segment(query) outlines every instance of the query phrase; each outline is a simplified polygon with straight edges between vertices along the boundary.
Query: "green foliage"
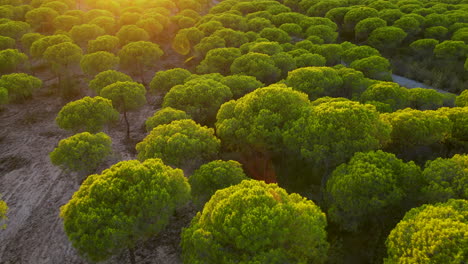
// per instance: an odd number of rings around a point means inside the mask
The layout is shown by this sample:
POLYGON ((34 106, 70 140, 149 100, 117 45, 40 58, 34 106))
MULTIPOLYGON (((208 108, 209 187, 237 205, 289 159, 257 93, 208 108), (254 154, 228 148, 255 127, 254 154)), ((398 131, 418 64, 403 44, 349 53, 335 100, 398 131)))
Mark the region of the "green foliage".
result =
POLYGON ((8 103, 9 99, 8 93, 8 89, 4 88, 5 87, 0 87, 0 108, 1 106, 1 105, 6 104, 8 103))
POLYGON ((237 99, 253 91, 258 88, 265 86, 253 76, 239 75, 231 75, 224 77, 221 81, 221 83, 229 87, 233 95, 232 99, 237 99))
POLYGON ((163 52, 157 44, 151 42, 143 41, 138 41, 136 42, 131 42, 126 45, 119 51, 118 55, 120 58, 120 66, 138 73, 143 74, 144 69, 148 68, 152 68, 158 62, 160 58, 163 54, 163 52))
POLYGON ((236 161, 230 160, 228 161, 216 160, 203 165, 192 174, 189 178, 189 182, 192 189, 192 196, 195 203, 200 206, 204 205, 212 196, 217 190, 223 189, 240 183, 244 180, 248 179, 244 172, 240 163, 236 161))
MULTIPOLYGON (((143 29, 147 32, 150 39, 153 39, 160 35, 163 31, 164 30, 164 26, 154 18, 147 18, 145 19, 141 19, 137 22, 137 26, 143 29)), ((143 33, 142 36, 144 35, 143 33)))
POLYGON ((364 77, 364 74, 361 72, 351 68, 343 67, 338 69, 337 68, 337 72, 343 81, 343 85, 341 88, 340 96, 343 96, 347 98, 359 98, 360 94, 365 91, 370 84, 370 80, 364 77))
POLYGON ((254 152, 280 154, 285 148, 283 133, 290 125, 294 121, 299 118, 303 108, 309 106, 309 101, 306 94, 278 85, 271 86, 257 89, 241 98, 235 101, 230 101, 222 105, 217 115, 216 132, 221 139, 224 146, 231 150, 246 152, 254 152))
POLYGON ((14 15, 11 5, 4 5, 0 6, 0 14, 2 18, 11 19, 13 19, 14 15))
POLYGON ((178 109, 183 110, 188 114, 196 121, 203 124, 212 124, 215 120, 216 114, 221 105, 232 98, 232 93, 229 87, 215 80, 202 78, 197 78, 197 79, 189 81, 183 84, 172 87, 166 95, 164 96, 163 107, 172 107, 178 109))
POLYGON ((40 6, 42 7, 55 9, 53 10, 57 11, 60 15, 68 10, 68 6, 64 3, 59 1, 52 1, 45 3, 40 6))
MULTIPOLYGON (((288 72, 296 68, 296 60, 289 54, 285 52, 279 52, 270 57, 274 60, 274 62, 276 67, 280 69, 281 73, 280 78, 283 79, 287 76, 288 72)), ((311 61, 310 61, 308 62, 315 63, 311 61)))
POLYGON ((156 72, 150 84, 150 90, 155 93, 160 93, 164 94, 168 92, 171 88, 177 85, 180 85, 184 83, 186 79, 192 75, 188 70, 181 68, 175 68, 167 70, 156 72))
POLYGON ((141 15, 141 11, 133 10, 127 10, 129 11, 121 12, 121 14, 119 17, 118 24, 122 26, 134 24, 138 21, 141 15))
POLYGON ((404 14, 404 13, 397 9, 385 9, 379 11, 378 16, 379 17, 385 20, 389 25, 393 24, 396 20, 400 19, 404 14))
MULTIPOLYGON (((211 50, 218 48, 225 48, 226 46, 226 42, 223 38, 216 36, 210 36, 208 37, 204 37, 194 48, 195 53, 194 51, 195 56, 203 58, 211 50)), ((183 55, 184 53, 179 52, 183 55)))
POLYGON ((446 203, 441 203, 433 205, 425 205, 410 210, 395 228, 391 232, 386 242, 387 248, 388 256, 384 261, 385 264, 392 264, 404 262, 409 263, 427 264, 432 263, 462 263, 468 258, 468 241, 466 234, 468 231, 468 201, 464 200, 451 200, 446 203))
POLYGON ((186 119, 171 122, 170 124, 162 125, 155 127, 145 139, 136 145, 136 149, 138 153, 138 159, 143 160, 154 158, 161 158, 165 163, 179 167, 190 165, 199 162, 209 161, 216 157, 220 148, 220 140, 214 136, 214 132, 212 128, 203 127, 195 123, 193 120, 186 119))
POLYGON ((10 72, 15 71, 23 64, 28 60, 28 56, 25 54, 16 49, 8 49, 4 50, 0 50, 0 73, 6 73, 10 72))
POLYGON ((125 25, 116 33, 116 37, 120 38, 119 39, 120 44, 123 46, 127 44, 132 42, 143 41, 147 41, 149 40, 149 36, 147 32, 143 29, 135 25, 125 25))
POLYGON ((11 21, 4 23, 0 24, 0 35, 3 36, 9 37, 14 39, 17 40, 21 39, 24 34, 28 33, 31 29, 29 24, 22 21, 11 21))
POLYGON ((306 35, 309 36, 315 36, 319 37, 324 40, 325 43, 334 43, 338 37, 338 33, 336 32, 334 28, 326 25, 311 25, 306 31, 306 35))
POLYGON ((325 17, 329 19, 338 25, 342 26, 344 22, 344 18, 346 14, 352 8, 348 7, 338 7, 330 10, 326 13, 325 17))
POLYGON ((310 100, 314 100, 322 96, 327 95, 335 95, 340 88, 343 84, 343 81, 335 69, 327 67, 307 67, 301 68, 289 72, 285 83, 289 86, 297 90, 304 92, 308 94, 310 100))
POLYGON ((347 5, 347 1, 337 0, 329 0, 327 1, 317 1, 317 3, 311 6, 307 11, 307 15, 312 16, 325 16, 326 13, 330 10, 334 8, 336 8, 347 5))
POLYGON ((397 111, 393 113, 383 114, 381 116, 384 121, 389 123, 392 127, 391 136, 391 140, 393 145, 403 148, 414 146, 421 146, 428 145, 442 141, 445 137, 449 135, 452 127, 452 124, 447 117, 435 111, 420 111, 407 108, 407 109, 397 111))
POLYGON ((102 16, 101 17, 97 17, 88 22, 90 23, 88 24, 93 24, 98 26, 104 30, 106 34, 114 34, 116 30, 117 24, 116 20, 112 17, 102 16))
POLYGON ((209 264, 220 263, 324 263, 327 257, 328 243, 326 239, 326 217, 314 203, 296 194, 289 194, 283 189, 274 184, 269 184, 259 181, 244 181, 240 184, 217 191, 205 206, 203 211, 198 213, 193 219, 189 227, 182 230, 182 252, 184 263, 192 263, 196 264, 205 263, 209 264))
POLYGON ((353 61, 350 66, 350 67, 362 72, 363 72, 366 77, 378 80, 387 81, 392 81, 390 62, 386 58, 379 56, 371 56, 369 57, 353 61))
POLYGON ((50 47, 46 49, 43 55, 44 59, 45 59, 51 64, 55 71, 60 72, 64 70, 68 70, 68 68, 79 63, 82 57, 82 51, 80 47, 70 42, 63 42, 50 47))
POLYGON ((241 56, 234 60, 231 66, 231 73, 236 74, 241 74, 253 76, 258 80, 264 83, 268 84, 276 82, 280 78, 281 71, 275 64, 272 58, 265 54, 251 52, 241 56))
POLYGON ((340 64, 341 62, 341 55, 343 51, 343 47, 339 44, 322 44, 324 45, 319 45, 317 46, 318 50, 316 52, 326 58, 326 65, 333 65, 340 64))
MULTIPOLYGON (((1 200, 0 201, 0 221, 3 221, 7 219, 8 206, 7 205, 5 201, 1 200)), ((6 224, 2 225, 0 225, 0 229, 4 229, 6 228, 6 224)))
POLYGON ((302 116, 292 123, 290 127, 284 134, 286 146, 289 150, 318 165, 326 169, 330 169, 348 160, 356 152, 361 152, 379 149, 388 141, 391 127, 379 120, 379 114, 373 106, 352 101, 336 101, 323 103, 304 110, 302 116))
POLYGON ((235 14, 226 13, 213 17, 213 21, 220 21, 225 28, 230 28, 235 30, 244 31, 247 29, 247 25, 245 20, 241 15, 235 14))
POLYGON ((301 26, 297 24, 293 23, 287 23, 283 24, 278 28, 286 32, 291 36, 300 37, 303 35, 302 32, 303 31, 301 26))
POLYGON ((440 114, 445 116, 450 119, 452 124, 451 129, 451 137, 461 141, 468 141, 468 107, 455 107, 451 108, 440 108, 436 111, 440 114))
POLYGON ((452 40, 457 41, 463 41, 468 44, 468 30, 465 26, 464 28, 460 28, 460 29, 453 33, 452 38, 452 40))
POLYGON ((393 111, 405 108, 409 106, 409 98, 410 94, 408 89, 404 87, 400 87, 397 83, 389 82, 377 82, 367 88, 361 96, 360 101, 364 103, 368 101, 376 101, 384 103, 390 105, 393 111))
POLYGON ((401 28, 403 30, 409 35, 411 36, 415 36, 417 34, 421 31, 421 25, 417 19, 413 17, 401 17, 400 19, 396 20, 394 24, 392 25, 395 27, 401 28))
POLYGON ((110 137, 103 133, 91 134, 88 132, 83 132, 70 137, 66 139, 61 140, 58 145, 50 154, 50 158, 52 163, 57 166, 74 171, 90 172, 96 169, 112 152, 111 147, 112 142, 110 137))
POLYGON ((188 28, 179 30, 174 40, 175 42, 178 35, 179 36, 186 38, 190 45, 194 45, 200 42, 200 41, 205 35, 206 34, 196 27, 190 27, 192 28, 188 28))
POLYGON ((6 88, 8 91, 9 101, 15 102, 16 101, 22 101, 32 96, 33 92, 37 90, 42 86, 42 82, 39 78, 23 73, 11 73, 13 74, 2 75, 0 78, 0 87, 6 88))
POLYGON ((434 110, 439 108, 443 106, 445 97, 444 94, 440 93, 435 90, 431 89, 419 88, 408 89, 409 95, 409 101, 411 108, 422 110, 434 110))
POLYGON ((414 53, 416 53, 418 57, 422 58, 426 57, 431 56, 433 55, 433 51, 436 45, 439 44, 439 41, 435 39, 420 39, 415 41, 410 44, 410 47, 414 53))
POLYGON ((93 9, 88 11, 83 14, 84 17, 83 18, 84 22, 88 22, 98 17, 105 16, 109 17, 113 17, 115 15, 111 13, 111 12, 107 10, 97 9, 93 9))
POLYGON ((91 40, 95 39, 100 36, 104 35, 105 33, 104 29, 94 24, 83 24, 81 25, 77 25, 72 27, 70 31, 70 35, 73 40, 81 45, 83 45, 87 44, 89 40, 91 40))
POLYGON ((277 42, 267 41, 263 41, 261 42, 257 42, 250 46, 249 52, 253 52, 266 54, 271 56, 276 54, 282 52, 283 50, 282 46, 277 42))
POLYGON ((468 155, 458 155, 458 154, 449 159, 438 158, 432 161, 428 161, 425 165, 423 173, 425 184, 422 189, 422 193, 425 201, 432 203, 439 202, 444 202, 452 198, 459 199, 468 199, 468 155))
POLYGON ((408 199, 408 193, 418 186, 421 181, 421 171, 419 167, 412 162, 406 163, 399 159, 393 154, 378 150, 364 153, 362 152, 355 153, 349 162, 341 165, 336 168, 327 182, 326 188, 328 209, 328 216, 330 220, 340 225, 340 227, 346 230, 355 232, 365 227, 374 220, 384 220, 397 208, 397 212, 404 212, 401 204, 408 199))
POLYGON ((464 90, 460 95, 456 97, 456 101, 455 102, 456 106, 460 107, 464 107, 468 106, 468 90, 464 90))
POLYGON ((355 36, 356 40, 366 40, 368 37, 375 29, 387 26, 387 22, 384 20, 380 18, 376 17, 371 17, 373 18, 368 18, 364 19, 357 23, 354 30, 355 32, 355 36))
POLYGON ((118 112, 114 109, 110 100, 98 96, 93 98, 87 96, 81 99, 68 103, 61 109, 56 118, 56 122, 59 127, 66 130, 70 130, 74 132, 85 131, 95 133, 103 129, 103 125, 104 125, 118 120, 119 116, 118 112))
POLYGON ((400 28, 391 26, 386 27, 380 27, 374 30, 370 35, 368 41, 371 46, 380 50, 384 52, 390 52, 400 47, 402 42, 407 37, 407 33, 400 28))
POLYGON ((355 27, 357 23, 367 18, 376 17, 378 17, 378 12, 376 9, 363 6, 359 7, 353 8, 347 12, 346 13, 344 17, 344 27, 346 30, 351 32, 355 27))
POLYGON ((171 107, 165 107, 155 112, 153 116, 148 118, 145 123, 147 132, 150 132, 157 126, 171 123, 173 121, 186 119, 190 119, 190 116, 185 112, 181 110, 175 109, 171 107))
POLYGON ((65 35, 58 34, 60 35, 47 36, 38 38, 36 41, 32 42, 32 44, 30 47, 30 52, 31 56, 38 58, 42 58, 45 51, 50 47, 61 43, 68 42, 73 42, 71 38, 65 35))
POLYGON ((87 49, 88 53, 94 53, 100 51, 104 51, 108 52, 113 53, 115 54, 117 50, 119 45, 120 45, 119 40, 117 37, 109 35, 103 35, 105 36, 100 36, 93 40, 88 41, 88 44, 87 49))
POLYGON ((44 36, 39 33, 25 33, 21 38, 21 42, 22 46, 25 51, 29 52, 33 43, 44 36))
POLYGON ((263 30, 265 28, 273 28, 274 26, 270 20, 265 18, 259 17, 256 17, 252 18, 247 21, 247 25, 250 31, 259 32, 263 30))
POLYGON ((50 31, 53 27, 53 23, 54 19, 60 14, 58 12, 51 8, 45 7, 38 7, 40 8, 35 8, 27 12, 25 15, 26 22, 30 24, 32 28, 36 29, 40 32, 46 32, 50 31))
POLYGON ((239 47, 243 44, 247 43, 249 41, 247 37, 244 32, 233 30, 228 28, 224 28, 216 31, 211 35, 213 36, 217 36, 225 40, 226 47, 239 47))
POLYGON ((0 36, 0 50, 11 49, 15 48, 16 44, 16 42, 13 38, 2 36, 0 36))
POLYGON ((237 48, 218 48, 208 51, 204 59, 197 68, 197 72, 201 74, 208 73, 220 73, 224 75, 228 75, 230 73, 230 69, 231 65, 235 59, 241 56, 241 51, 237 48))
POLYGON ((203 23, 197 26, 197 28, 205 34, 205 36, 211 35, 212 34, 219 29, 221 29, 223 28, 223 24, 221 22, 212 20, 205 23, 203 23))
POLYGON ((90 76, 94 76, 99 73, 108 70, 114 69, 118 66, 120 59, 113 54, 105 51, 100 51, 84 55, 81 59, 80 64, 82 71, 90 76))
POLYGON ((100 73, 95 76, 94 79, 89 82, 89 87, 93 90, 99 95, 102 89, 107 86, 120 81, 121 82, 131 82, 133 81, 131 77, 123 73, 113 70, 108 70, 100 73))
POLYGON ((286 43, 291 41, 291 37, 288 34, 288 33, 278 28, 265 28, 259 32, 260 37, 267 39, 270 41, 276 41, 280 43, 286 43))
POLYGON ((115 108, 124 113, 136 110, 140 108, 146 104, 146 96, 145 98, 146 91, 145 87, 141 84, 135 82, 129 81, 118 81, 104 87, 100 92, 100 96, 111 100, 115 108))
POLYGON ((424 25, 427 29, 427 27, 439 26, 443 26, 445 27, 449 25, 449 23, 448 16, 441 14, 430 14, 425 17, 425 21, 424 25))
POLYGON ((135 160, 125 161, 120 162, 98 175, 90 175, 83 183, 80 188, 66 205, 62 206, 60 214, 64 221, 64 229, 72 244, 82 256, 92 261, 103 261, 127 248, 133 249, 139 240, 145 240, 156 235, 166 227, 170 217, 176 209, 186 203, 190 197, 190 187, 181 169, 173 169, 165 165, 158 159, 152 159, 141 163, 135 160))
POLYGON ((79 25, 81 21, 78 17, 69 15, 60 15, 56 17, 55 17, 53 21, 54 28, 57 30, 68 31, 70 31, 74 26, 79 25))
POLYGON ((359 46, 353 47, 344 51, 342 54, 342 58, 345 63, 349 64, 355 61, 373 56, 379 56, 380 54, 378 50, 369 46, 359 46))
POLYGON ((430 27, 425 29, 424 33, 424 37, 426 38, 430 38, 439 40, 443 41, 442 40, 446 39, 446 37, 448 33, 448 29, 442 26, 433 26, 435 27, 430 27))
POLYGON ((434 54, 436 58, 438 58, 446 60, 453 60, 464 59, 468 53, 468 45, 467 45, 462 41, 454 41, 448 40, 436 45, 434 49, 434 54))

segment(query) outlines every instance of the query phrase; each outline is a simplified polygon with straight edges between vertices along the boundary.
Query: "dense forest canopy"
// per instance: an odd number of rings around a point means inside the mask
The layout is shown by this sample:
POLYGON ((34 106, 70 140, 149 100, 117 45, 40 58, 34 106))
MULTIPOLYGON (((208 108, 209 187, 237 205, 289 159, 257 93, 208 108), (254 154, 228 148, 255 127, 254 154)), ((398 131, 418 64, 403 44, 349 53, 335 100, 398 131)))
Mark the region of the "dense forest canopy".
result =
MULTIPOLYGON (((80 183, 72 198, 59 209, 64 232, 83 261, 100 262, 128 253, 130 263, 137 263, 139 245, 171 228, 178 244, 176 250, 180 263, 419 263, 466 263, 468 256, 468 0, 240 0, 0 0, 0 115, 16 105, 28 106, 32 102, 51 99, 61 103, 53 122, 68 136, 56 141, 49 162, 80 183), (176 216, 186 219, 185 224, 174 228, 170 224, 176 216), (125 158, 116 154, 118 149, 130 149, 125 158)), ((0 189, 9 199, 0 200, 0 229, 10 229, 7 216, 19 208, 16 204, 8 206, 13 192, 7 184, 0 189)))

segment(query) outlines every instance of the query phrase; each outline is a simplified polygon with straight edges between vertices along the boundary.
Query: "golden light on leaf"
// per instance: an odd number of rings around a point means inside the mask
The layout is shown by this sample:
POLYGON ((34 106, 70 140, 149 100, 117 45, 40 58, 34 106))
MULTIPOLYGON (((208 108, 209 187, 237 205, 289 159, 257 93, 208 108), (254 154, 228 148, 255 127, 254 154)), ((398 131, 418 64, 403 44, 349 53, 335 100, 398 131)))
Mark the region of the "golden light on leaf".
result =
POLYGON ((185 35, 177 35, 172 44, 172 48, 178 53, 182 55, 187 55, 190 51, 191 47, 190 46, 190 42, 185 35))

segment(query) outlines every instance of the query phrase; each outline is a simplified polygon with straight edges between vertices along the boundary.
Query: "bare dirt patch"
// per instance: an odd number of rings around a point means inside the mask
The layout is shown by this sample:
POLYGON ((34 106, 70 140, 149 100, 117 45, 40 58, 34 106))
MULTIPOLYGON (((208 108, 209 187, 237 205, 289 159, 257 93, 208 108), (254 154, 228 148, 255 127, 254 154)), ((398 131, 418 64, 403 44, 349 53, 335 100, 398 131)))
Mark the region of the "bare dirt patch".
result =
MULTIPOLYGON (((58 128, 55 122, 56 114, 66 102, 55 96, 46 95, 40 90, 34 98, 22 104, 7 105, 0 113, 0 193, 9 206, 7 229, 0 231, 0 264, 60 264, 65 263, 70 264, 89 263, 80 257, 71 245, 63 229, 63 223, 59 216, 60 207, 67 203, 85 176, 64 171, 52 165, 48 155, 56 146, 59 141, 73 134, 58 128)), ((174 217, 166 230, 156 237, 139 245, 135 254, 139 263, 161 263, 174 264, 181 263, 179 246, 181 229, 188 224, 195 212, 188 206, 174 217)), ((153 105, 155 98, 149 98, 149 103, 140 110, 129 114, 131 125, 131 140, 126 140, 123 120, 104 130, 113 140, 113 156, 95 172, 97 173, 122 160, 135 159, 135 144, 145 138, 144 121, 153 114, 158 106, 153 105)), ((114 257, 105 263, 129 263, 127 255, 125 251, 122 255, 114 257)))

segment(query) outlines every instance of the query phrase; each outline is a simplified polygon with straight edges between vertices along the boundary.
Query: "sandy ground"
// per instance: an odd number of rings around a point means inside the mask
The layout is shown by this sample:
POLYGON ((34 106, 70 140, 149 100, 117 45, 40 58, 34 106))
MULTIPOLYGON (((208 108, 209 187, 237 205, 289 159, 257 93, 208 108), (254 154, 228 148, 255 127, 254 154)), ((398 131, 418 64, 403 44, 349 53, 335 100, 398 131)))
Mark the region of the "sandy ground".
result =
MULTIPOLYGON (((84 176, 69 172, 65 172, 51 164, 48 155, 56 146, 59 140, 73 135, 57 127, 54 121, 57 113, 65 103, 56 96, 47 95, 45 86, 34 98, 24 103, 7 105, 0 113, 0 192, 9 207, 7 226, 6 230, 0 230, 0 264, 25 264, 86 263, 72 247, 64 232, 62 221, 59 217, 59 208, 67 202, 75 191, 79 189, 79 185, 84 176)), ((180 263, 179 234, 182 227, 187 225, 194 213, 192 209, 187 207, 174 217, 166 231, 150 241, 141 244, 136 251, 137 263, 180 263)), ((134 145, 145 137, 144 121, 155 112, 155 98, 149 98, 149 103, 140 110, 129 115, 132 126, 132 139, 130 143, 125 140, 125 129, 123 121, 104 130, 112 137, 114 154, 108 161, 99 168, 98 172, 121 160, 135 159, 134 145)), ((111 258, 107 263, 127 263, 127 254, 111 258)))
POLYGON ((437 91, 441 93, 449 93, 449 92, 439 89, 434 88, 430 86, 424 84, 420 82, 414 81, 416 80, 409 79, 405 77, 393 74, 392 75, 393 82, 397 83, 401 86, 408 88, 421 88, 432 89, 437 91))

